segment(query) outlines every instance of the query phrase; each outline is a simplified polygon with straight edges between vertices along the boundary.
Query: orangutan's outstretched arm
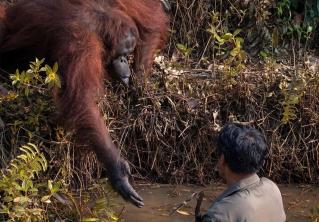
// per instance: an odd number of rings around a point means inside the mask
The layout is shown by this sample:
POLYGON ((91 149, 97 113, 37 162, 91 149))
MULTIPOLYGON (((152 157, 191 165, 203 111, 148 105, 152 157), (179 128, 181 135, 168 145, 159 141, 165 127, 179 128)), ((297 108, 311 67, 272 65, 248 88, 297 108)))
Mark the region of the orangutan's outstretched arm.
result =
POLYGON ((99 159, 106 169, 111 183, 116 190, 121 194, 123 198, 129 201, 139 207, 143 206, 143 200, 135 191, 130 184, 128 180, 130 173, 129 165, 120 156, 119 151, 113 143, 96 102, 97 97, 101 92, 103 83, 104 71, 102 59, 104 51, 102 42, 97 35, 87 33, 83 33, 80 41, 73 40, 67 41, 67 44, 61 44, 56 51, 55 57, 58 61, 62 75, 62 90, 56 94, 56 99, 60 114, 60 119, 66 127, 71 127, 75 129, 77 138, 82 143, 89 145, 94 151, 99 159))

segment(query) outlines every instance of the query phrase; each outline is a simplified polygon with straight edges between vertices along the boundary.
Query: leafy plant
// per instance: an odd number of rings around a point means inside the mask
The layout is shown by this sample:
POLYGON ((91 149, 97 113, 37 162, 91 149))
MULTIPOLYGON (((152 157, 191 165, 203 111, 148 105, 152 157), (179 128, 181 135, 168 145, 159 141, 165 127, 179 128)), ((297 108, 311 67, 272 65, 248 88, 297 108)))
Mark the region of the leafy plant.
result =
POLYGON ((302 76, 291 78, 293 79, 286 79, 280 83, 279 87, 281 91, 284 96, 283 107, 283 113, 282 122, 286 124, 286 123, 297 118, 296 113, 296 107, 300 102, 302 96, 304 95, 306 87, 306 82, 305 78, 301 75, 302 76))
POLYGON ((224 60, 224 68, 223 73, 225 73, 224 79, 229 83, 229 87, 236 84, 235 76, 236 77, 238 72, 244 68, 244 63, 247 57, 246 52, 242 48, 244 41, 244 39, 238 35, 241 33, 241 29, 236 29, 233 33, 229 32, 226 28, 220 28, 218 20, 220 14, 216 12, 211 12, 211 22, 209 27, 207 30, 211 35, 211 37, 216 45, 213 46, 217 51, 216 55, 224 60))
POLYGON ((193 49, 188 47, 189 46, 185 45, 179 43, 176 45, 177 47, 184 56, 184 57, 188 58, 190 55, 193 49))
POLYGON ((70 169, 69 149, 69 138, 61 128, 53 129, 48 122, 48 115, 54 112, 52 107, 51 88, 61 88, 61 82, 58 73, 58 63, 54 63, 53 67, 44 64, 44 59, 35 59, 26 71, 17 71, 10 76, 12 85, 8 94, 0 97, 0 112, 6 125, 3 134, 8 134, 10 139, 5 141, 0 141, 1 146, 12 147, 12 153, 1 160, 1 165, 6 167, 2 171, 0 182, 0 189, 3 193, 0 198, 0 221, 53 221, 57 218, 69 221, 117 221, 117 217, 112 208, 110 194, 111 186, 105 188, 103 184, 94 184, 95 192, 99 191, 99 198, 94 197, 90 190, 81 190, 81 196, 73 192, 68 185, 74 169, 70 169), (28 141, 34 141, 47 151, 48 156, 53 159, 62 158, 61 162, 55 160, 50 172, 46 172, 48 164, 44 154, 40 152, 36 146, 28 141), (60 147, 67 143, 68 151, 56 154, 64 148, 60 147), (57 174, 54 183, 51 179, 51 175, 46 175, 53 172, 57 174), (26 142, 18 151, 13 147, 18 147, 26 142), (17 151, 19 155, 15 158, 17 151), (9 162, 9 158, 14 160, 9 162), (83 195, 88 197, 83 199, 83 195))
POLYGON ((283 16, 285 12, 289 11, 290 13, 291 4, 291 0, 281 0, 277 2, 276 7, 277 13, 279 16, 283 16))
POLYGON ((100 183, 93 186, 92 191, 97 192, 102 190, 102 197, 96 198, 91 194, 91 190, 86 191, 82 191, 82 198, 78 198, 66 189, 62 180, 55 182, 46 179, 43 183, 42 174, 48 169, 48 164, 45 157, 34 144, 29 143, 20 148, 21 154, 19 155, 10 162, 7 168, 1 171, 0 184, 0 189, 3 193, 0 198, 0 221, 49 221, 49 218, 54 218, 57 216, 61 218, 67 218, 74 217, 83 222, 95 221, 106 222, 117 221, 119 216, 112 210, 110 200, 112 189, 108 183, 100 183), (60 206, 55 206, 57 201, 60 206), (56 212, 56 209, 61 212, 56 212))
POLYGON ((27 96, 34 91, 34 89, 40 90, 45 88, 42 87, 47 84, 49 89, 56 87, 61 88, 61 82, 58 73, 57 74, 58 69, 58 65, 59 64, 55 63, 52 69, 49 65, 42 66, 44 62, 44 58, 40 60, 36 58, 34 62, 31 62, 29 66, 30 68, 27 70, 21 72, 17 69, 14 75, 13 73, 10 77, 12 81, 12 85, 16 86, 20 93, 22 92, 27 96), (42 72, 46 74, 45 78, 41 76, 42 72))
POLYGON ((242 45, 244 41, 243 38, 237 36, 241 31, 240 29, 236 29, 234 33, 225 32, 227 33, 218 33, 218 32, 215 26, 211 25, 209 29, 207 31, 211 34, 217 45, 216 47, 218 51, 218 55, 224 55, 229 56, 233 60, 237 59, 241 60, 245 57, 245 53, 242 49, 242 45))
MULTIPOLYGON (((8 95, 0 97, 1 106, 0 107, 0 111, 3 115, 4 119, 11 127, 7 129, 11 135, 15 135, 20 131, 21 127, 29 132, 28 138, 32 138, 36 134, 40 134, 40 130, 46 128, 47 122, 47 113, 53 113, 54 107, 52 104, 51 90, 53 87, 60 88, 61 84, 60 78, 58 74, 58 65, 56 62, 53 67, 44 64, 44 59, 40 60, 36 58, 35 61, 31 62, 28 69, 25 71, 20 71, 17 69, 15 73, 10 75, 12 85, 8 94, 8 95)), ((10 146, 15 146, 17 141, 12 139, 10 146)), ((17 147, 24 142, 29 142, 28 140, 18 143, 17 147)))
POLYGON ((178 43, 179 44, 176 44, 177 49, 181 52, 186 62, 186 64, 188 64, 189 58, 193 50, 193 48, 189 47, 186 45, 178 43))
POLYGON ((43 221, 46 217, 45 211, 46 205, 51 203, 50 199, 54 193, 58 192, 61 184, 59 183, 54 183, 49 180, 45 183, 35 182, 35 180, 41 173, 45 172, 48 166, 46 158, 44 156, 34 144, 29 143, 20 147, 21 154, 11 161, 7 168, 1 171, 0 189, 3 193, 1 196, 1 200, 0 213, 3 218, 7 218, 7 221, 43 221))
POLYGON ((282 34, 285 35, 292 36, 296 35, 299 40, 309 39, 314 30, 314 28, 319 20, 319 0, 307 0, 303 1, 297 0, 279 0, 276 5, 277 15, 281 18, 283 23, 282 26, 282 34))

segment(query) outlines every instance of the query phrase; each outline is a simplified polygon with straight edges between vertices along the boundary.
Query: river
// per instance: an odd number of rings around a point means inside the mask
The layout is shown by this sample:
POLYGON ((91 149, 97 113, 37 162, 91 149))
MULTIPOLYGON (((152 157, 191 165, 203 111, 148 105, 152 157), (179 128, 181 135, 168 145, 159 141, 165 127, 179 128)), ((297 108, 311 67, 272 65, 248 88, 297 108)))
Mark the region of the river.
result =
MULTIPOLYGON (((146 184, 137 186, 137 191, 144 197, 145 205, 143 208, 139 209, 127 203, 122 210, 120 222, 190 222, 193 220, 194 208, 196 204, 196 200, 191 200, 187 205, 172 215, 168 215, 174 210, 174 208, 190 197, 195 192, 204 191, 205 195, 201 209, 204 212, 217 195, 221 193, 225 188, 225 186, 221 184, 217 184, 204 187, 192 186, 153 185, 147 185, 146 184)), ((319 187, 316 187, 308 185, 279 185, 280 190, 281 190, 288 222, 302 222, 309 221, 310 209, 319 204, 319 187)))

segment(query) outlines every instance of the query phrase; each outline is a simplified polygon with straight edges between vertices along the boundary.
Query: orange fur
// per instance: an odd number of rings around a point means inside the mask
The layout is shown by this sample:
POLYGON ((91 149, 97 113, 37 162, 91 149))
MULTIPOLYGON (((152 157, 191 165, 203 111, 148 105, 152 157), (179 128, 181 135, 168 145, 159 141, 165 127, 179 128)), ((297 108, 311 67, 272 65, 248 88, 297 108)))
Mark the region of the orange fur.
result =
POLYGON ((168 17, 164 11, 159 0, 31 0, 22 0, 13 6, 0 8, 0 32, 4 36, 3 41, 0 45, 0 56, 2 56, 2 67, 11 62, 18 65, 20 56, 25 52, 31 53, 32 57, 46 58, 50 62, 58 61, 59 71, 62 76, 62 88, 55 96, 59 114, 59 118, 65 127, 75 129, 81 141, 90 145, 106 168, 112 168, 120 158, 119 153, 112 141, 96 103, 96 99, 103 88, 103 77, 109 75, 104 67, 114 57, 114 48, 126 31, 131 30, 138 39, 135 55, 136 59, 135 66, 135 72, 149 72, 155 51, 163 46, 166 38, 168 27, 168 17))

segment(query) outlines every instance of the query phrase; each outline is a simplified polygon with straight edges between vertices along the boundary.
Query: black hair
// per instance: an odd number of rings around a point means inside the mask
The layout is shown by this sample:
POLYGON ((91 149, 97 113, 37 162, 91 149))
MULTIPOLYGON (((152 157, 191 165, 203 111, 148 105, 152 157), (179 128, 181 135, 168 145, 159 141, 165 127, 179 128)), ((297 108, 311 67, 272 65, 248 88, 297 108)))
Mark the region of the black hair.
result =
POLYGON ((228 124, 220 131, 218 139, 217 151, 219 155, 223 154, 226 162, 229 167, 233 172, 240 173, 254 173, 259 171, 263 164, 268 152, 267 144, 264 135, 254 128, 252 127, 236 123, 231 123, 233 124, 228 124))

